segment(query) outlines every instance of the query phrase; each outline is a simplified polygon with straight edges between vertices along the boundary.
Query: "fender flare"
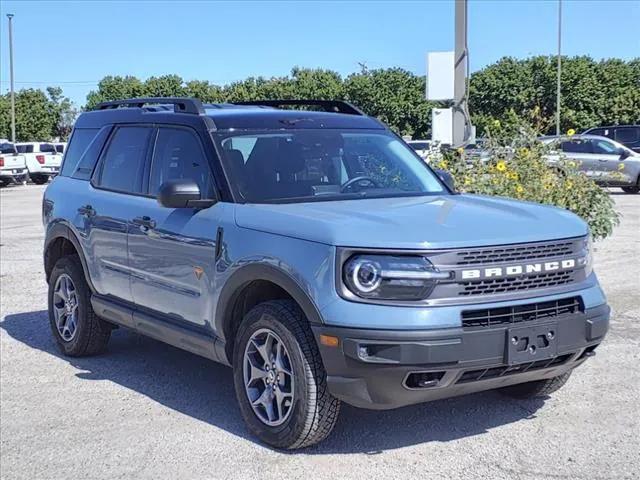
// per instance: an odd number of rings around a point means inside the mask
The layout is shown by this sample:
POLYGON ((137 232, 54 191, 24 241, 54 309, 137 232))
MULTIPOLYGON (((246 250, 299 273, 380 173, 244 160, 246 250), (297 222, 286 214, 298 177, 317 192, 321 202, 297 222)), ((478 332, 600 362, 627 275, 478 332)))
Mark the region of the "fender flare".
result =
POLYGON ((77 236, 71 228, 64 223, 56 223, 47 229, 43 251, 44 253, 43 258, 45 273, 48 282, 49 273, 47 271, 47 257, 51 244, 59 238, 63 238, 71 242, 78 254, 87 283, 93 293, 97 293, 90 277, 85 255, 77 236))
POLYGON ((226 282, 219 296, 216 308, 215 319, 216 336, 225 343, 225 320, 230 318, 236 299, 245 286, 253 281, 260 280, 268 281, 278 286, 284 290, 296 301, 311 324, 319 325, 323 324, 319 310, 307 292, 287 273, 282 270, 272 266, 260 263, 244 265, 233 273, 226 282))

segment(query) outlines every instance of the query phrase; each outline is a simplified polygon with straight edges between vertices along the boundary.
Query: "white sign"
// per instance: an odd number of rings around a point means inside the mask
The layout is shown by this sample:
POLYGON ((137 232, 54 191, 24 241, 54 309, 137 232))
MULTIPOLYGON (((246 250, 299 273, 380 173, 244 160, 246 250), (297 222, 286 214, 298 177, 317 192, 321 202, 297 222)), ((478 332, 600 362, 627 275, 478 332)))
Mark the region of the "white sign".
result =
POLYGON ((451 108, 434 108, 432 111, 432 141, 445 145, 451 145, 453 142, 453 112, 451 108))
POLYGON ((427 56, 427 75, 426 96, 427 100, 437 101, 454 100, 454 52, 430 52, 427 56))

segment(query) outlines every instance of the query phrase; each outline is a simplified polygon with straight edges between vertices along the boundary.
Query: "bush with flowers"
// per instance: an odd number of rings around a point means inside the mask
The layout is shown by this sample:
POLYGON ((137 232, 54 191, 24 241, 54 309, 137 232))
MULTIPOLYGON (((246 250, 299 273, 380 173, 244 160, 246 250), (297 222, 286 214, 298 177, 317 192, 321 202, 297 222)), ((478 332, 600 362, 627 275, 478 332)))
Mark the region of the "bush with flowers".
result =
POLYGON ((430 166, 449 171, 455 179, 457 191, 468 193, 508 197, 520 200, 552 205, 570 210, 585 220, 589 224, 594 239, 608 237, 619 222, 619 217, 614 208, 614 203, 608 193, 579 171, 576 163, 562 158, 555 163, 548 162, 546 158, 549 153, 549 147, 538 140, 536 132, 529 124, 521 123, 510 128, 504 128, 498 120, 488 128, 486 145, 489 155, 479 159, 467 158, 466 152, 462 149, 440 153, 431 158, 430 166))

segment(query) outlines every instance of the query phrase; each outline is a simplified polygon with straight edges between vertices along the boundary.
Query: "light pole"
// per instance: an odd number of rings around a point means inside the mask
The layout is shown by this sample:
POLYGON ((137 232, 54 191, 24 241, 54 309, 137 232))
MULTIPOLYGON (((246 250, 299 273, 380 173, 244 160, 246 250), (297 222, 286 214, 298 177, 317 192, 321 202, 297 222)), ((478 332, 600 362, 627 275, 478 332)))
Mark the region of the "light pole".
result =
POLYGON ((16 142, 15 119, 15 99, 14 80, 13 57, 13 43, 12 24, 13 14, 7 14, 8 22, 9 46, 10 77, 10 85, 11 107, 11 128, 12 142, 15 143, 16 142))
POLYGON ((560 133, 561 99, 561 43, 562 21, 562 0, 558 0, 558 44, 557 67, 557 87, 556 110, 556 135, 559 137, 560 133))

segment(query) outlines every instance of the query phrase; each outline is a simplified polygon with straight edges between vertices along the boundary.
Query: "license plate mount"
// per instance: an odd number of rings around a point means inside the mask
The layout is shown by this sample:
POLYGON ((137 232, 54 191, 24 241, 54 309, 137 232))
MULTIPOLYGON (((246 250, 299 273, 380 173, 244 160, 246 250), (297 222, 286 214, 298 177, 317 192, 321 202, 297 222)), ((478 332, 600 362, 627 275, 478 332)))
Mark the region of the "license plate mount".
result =
POLYGON ((513 365, 550 359, 557 355, 557 323, 553 322, 540 325, 514 327, 507 329, 506 348, 507 364, 513 365))

